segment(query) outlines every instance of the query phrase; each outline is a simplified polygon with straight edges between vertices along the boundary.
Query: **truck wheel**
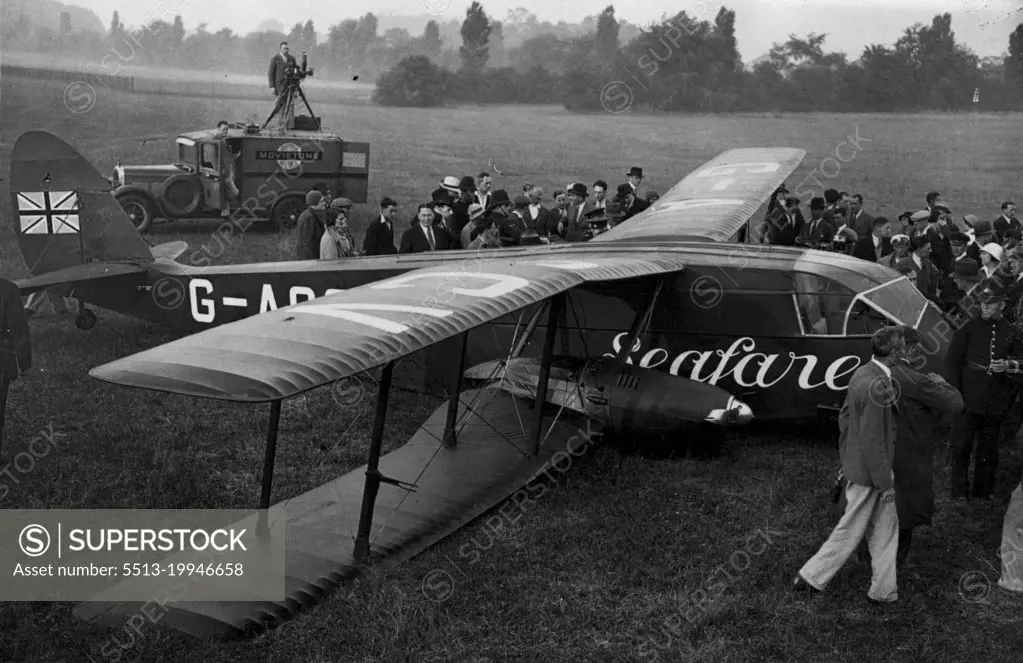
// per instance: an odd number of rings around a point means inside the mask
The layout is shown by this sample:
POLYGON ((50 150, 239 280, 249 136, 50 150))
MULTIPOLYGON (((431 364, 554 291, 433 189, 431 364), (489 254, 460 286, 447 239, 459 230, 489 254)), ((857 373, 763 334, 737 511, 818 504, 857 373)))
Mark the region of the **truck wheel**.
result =
POLYGON ((178 174, 172 176, 165 181, 162 192, 162 200, 164 208, 174 217, 186 217, 197 211, 203 203, 203 189, 198 176, 189 174, 178 174))
POLYGON ((291 196, 283 199, 276 203, 271 212, 271 219, 277 231, 280 232, 286 229, 291 229, 295 227, 298 217, 302 212, 304 208, 304 200, 296 196, 291 196))
POLYGON ((156 212, 155 207, 150 199, 146 196, 137 192, 128 192, 117 196, 117 200, 128 216, 131 220, 133 225, 140 234, 146 233, 152 225, 156 212))

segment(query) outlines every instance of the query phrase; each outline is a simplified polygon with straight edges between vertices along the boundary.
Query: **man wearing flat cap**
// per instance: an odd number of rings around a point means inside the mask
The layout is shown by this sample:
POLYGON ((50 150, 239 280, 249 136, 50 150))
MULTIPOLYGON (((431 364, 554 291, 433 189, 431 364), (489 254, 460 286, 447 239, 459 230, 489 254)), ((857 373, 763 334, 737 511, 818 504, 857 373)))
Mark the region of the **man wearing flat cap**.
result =
POLYGON ((326 228, 326 215, 324 197, 320 191, 312 190, 307 193, 306 198, 307 209, 301 213, 297 222, 297 235, 296 260, 318 260, 320 253, 320 243, 326 228))
POLYGON ((947 357, 951 384, 963 394, 965 412, 958 418, 953 434, 952 467, 950 489, 952 500, 969 497, 984 499, 992 496, 998 462, 1000 429, 1016 392, 1015 379, 1006 373, 1007 360, 1023 359, 1023 343, 1015 328, 1002 315, 1006 301, 1004 289, 997 280, 989 280, 973 294, 980 307, 980 316, 972 317, 955 332, 948 349, 947 357), (972 491, 969 480, 970 461, 975 452, 975 467, 972 491))

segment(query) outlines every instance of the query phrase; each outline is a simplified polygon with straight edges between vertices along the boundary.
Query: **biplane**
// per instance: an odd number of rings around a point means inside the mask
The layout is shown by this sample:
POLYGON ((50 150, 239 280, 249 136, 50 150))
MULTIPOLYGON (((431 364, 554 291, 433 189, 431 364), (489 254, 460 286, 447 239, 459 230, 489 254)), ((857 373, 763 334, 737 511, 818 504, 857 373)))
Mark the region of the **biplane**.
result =
MULTIPOLYGON (((22 291, 67 285, 79 300, 146 319, 176 323, 193 334, 92 369, 91 377, 117 385, 241 403, 270 403, 260 509, 288 523, 286 596, 277 602, 170 603, 163 623, 199 637, 271 627, 320 599, 331 587, 370 564, 395 565, 420 552, 536 480, 551 460, 604 433, 676 435, 685 425, 738 426, 757 419, 811 416, 839 405, 850 374, 870 356, 870 335, 883 324, 905 324, 921 330, 928 368, 942 372, 951 326, 908 280, 888 268, 842 255, 736 242, 747 234, 750 219, 801 161, 804 151, 790 148, 731 149, 683 179, 651 208, 585 243, 321 261, 198 267, 176 263, 179 247, 148 249, 91 167, 69 145, 39 132, 15 144, 11 193, 44 203, 77 192, 75 235, 31 245, 21 224, 18 240, 34 276, 19 282, 22 291), (277 431, 282 400, 380 370, 368 465, 295 498, 270 506, 277 431), (381 457, 388 398, 397 363, 427 353, 426 371, 443 379, 449 395, 405 445, 381 457), (167 291, 177 293, 177 306, 168 306, 167 291)), ((117 623, 136 613, 140 605, 106 599, 102 594, 75 608, 81 618, 117 623)))
MULTIPOLYGON (((941 373, 951 326, 908 280, 890 268, 836 253, 759 245, 752 218, 777 187, 797 168, 805 152, 788 148, 754 148, 727 151, 684 178, 651 208, 589 242, 499 249, 509 259, 538 255, 583 262, 590 256, 633 255, 650 247, 676 255, 686 263, 666 285, 644 335, 627 351, 627 363, 722 387, 753 408, 759 420, 815 419, 838 410, 851 372, 870 355, 870 334, 884 324, 905 324, 924 331, 929 366, 941 373)), ((342 261, 298 261, 226 265, 213 264, 248 228, 244 219, 225 220, 206 244, 190 252, 185 242, 149 246, 111 195, 109 181, 68 144, 46 131, 31 131, 20 136, 13 147, 10 185, 17 241, 32 276, 16 281, 24 295, 49 287, 79 301, 78 327, 89 329, 96 321, 91 305, 192 333, 393 277, 447 264, 456 272, 434 297, 447 296, 458 280, 480 269, 483 254, 461 251, 353 258, 342 261)), ((581 290, 570 293, 562 324, 574 332, 559 338, 560 355, 618 355, 633 311, 621 297, 581 290)), ((515 316, 506 316, 471 331, 466 346, 468 366, 503 357, 517 329, 515 316)), ((450 340, 436 353, 419 353, 402 361, 395 374, 395 384, 441 395, 447 384, 434 378, 445 374, 430 357, 458 350, 450 340)), ((538 350, 530 346, 524 356, 535 356, 538 350)))

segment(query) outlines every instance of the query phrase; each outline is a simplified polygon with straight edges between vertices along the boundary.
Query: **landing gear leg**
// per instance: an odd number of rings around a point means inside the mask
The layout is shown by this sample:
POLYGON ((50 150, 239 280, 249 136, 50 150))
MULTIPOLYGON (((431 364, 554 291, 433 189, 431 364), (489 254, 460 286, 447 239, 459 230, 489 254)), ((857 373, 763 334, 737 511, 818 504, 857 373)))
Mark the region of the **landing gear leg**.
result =
POLYGON ((97 318, 94 312, 86 308, 84 303, 79 299, 79 311, 75 320, 75 325, 80 329, 86 331, 94 327, 97 321, 97 318))

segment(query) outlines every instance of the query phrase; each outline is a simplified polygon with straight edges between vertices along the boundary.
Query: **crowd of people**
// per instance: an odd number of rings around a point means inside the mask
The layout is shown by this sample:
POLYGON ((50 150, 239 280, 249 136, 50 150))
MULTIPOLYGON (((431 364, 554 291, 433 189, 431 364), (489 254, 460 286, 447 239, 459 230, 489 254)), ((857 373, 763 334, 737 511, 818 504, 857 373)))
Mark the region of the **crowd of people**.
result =
MULTIPOLYGON (((1012 285, 1019 282, 1023 260, 1023 226, 1016 215, 1016 204, 1011 201, 1002 202, 1000 215, 992 221, 985 221, 970 213, 955 219, 950 208, 942 202, 939 192, 926 193, 924 209, 902 213, 895 221, 883 216, 873 216, 865 210, 863 196, 833 189, 826 190, 823 197, 812 197, 809 202, 810 219, 806 220, 800 208, 800 201, 783 186, 776 191, 758 235, 763 243, 785 246, 801 246, 843 253, 891 267, 911 280, 925 296, 954 318, 961 318, 970 307, 969 293, 987 279, 998 278, 1012 285)), ((1023 288, 1021 284, 1010 289, 1006 316, 1012 319, 1023 288)))
POLYGON ((603 180, 596 180, 589 190, 584 183, 575 182, 552 194, 550 206, 544 205, 544 188, 531 183, 523 184, 521 194, 511 199, 506 189, 493 190, 493 177, 485 170, 476 176, 445 176, 426 202, 420 203, 407 228, 401 228, 396 247, 395 242, 398 203, 388 196, 381 199, 379 215, 368 226, 360 248, 347 228, 353 202, 346 198, 333 198, 325 187, 319 186, 306 195, 307 208, 298 219, 297 259, 335 259, 360 255, 403 254, 439 250, 489 248, 557 242, 586 241, 646 209, 660 197, 651 190, 641 197, 638 191, 644 177, 642 168, 632 167, 625 175, 627 181, 617 186, 614 196, 608 196, 608 184, 603 180))

